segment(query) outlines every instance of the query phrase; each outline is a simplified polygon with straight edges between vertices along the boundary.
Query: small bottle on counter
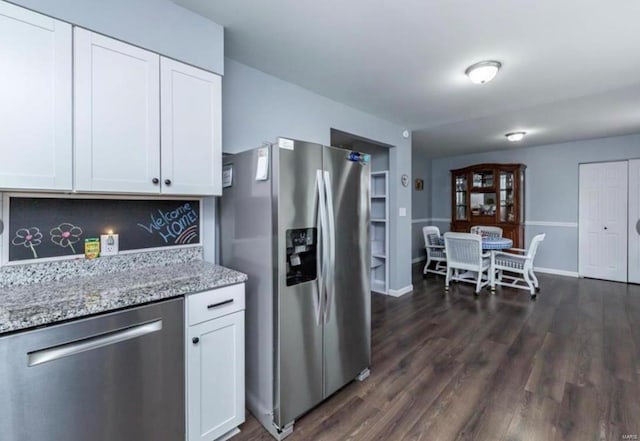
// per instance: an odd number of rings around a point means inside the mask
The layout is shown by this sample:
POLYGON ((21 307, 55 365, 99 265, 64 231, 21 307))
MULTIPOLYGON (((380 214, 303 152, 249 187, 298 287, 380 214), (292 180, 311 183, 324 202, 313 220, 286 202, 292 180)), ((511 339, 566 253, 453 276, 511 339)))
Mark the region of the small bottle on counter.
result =
POLYGON ((85 241, 85 246, 84 250, 86 259, 94 259, 100 256, 100 238, 86 238, 85 241))

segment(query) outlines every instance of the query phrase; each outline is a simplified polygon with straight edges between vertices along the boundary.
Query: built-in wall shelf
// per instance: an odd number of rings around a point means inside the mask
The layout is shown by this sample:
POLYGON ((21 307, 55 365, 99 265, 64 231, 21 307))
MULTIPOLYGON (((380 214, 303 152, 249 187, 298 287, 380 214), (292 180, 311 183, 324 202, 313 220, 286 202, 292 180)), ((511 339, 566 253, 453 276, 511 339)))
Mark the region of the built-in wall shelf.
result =
POLYGON ((389 228, 387 224, 389 217, 389 202, 386 195, 388 195, 388 171, 371 172, 371 210, 370 229, 371 251, 372 255, 371 260, 371 291, 388 295, 389 265, 388 253, 389 245, 389 228))

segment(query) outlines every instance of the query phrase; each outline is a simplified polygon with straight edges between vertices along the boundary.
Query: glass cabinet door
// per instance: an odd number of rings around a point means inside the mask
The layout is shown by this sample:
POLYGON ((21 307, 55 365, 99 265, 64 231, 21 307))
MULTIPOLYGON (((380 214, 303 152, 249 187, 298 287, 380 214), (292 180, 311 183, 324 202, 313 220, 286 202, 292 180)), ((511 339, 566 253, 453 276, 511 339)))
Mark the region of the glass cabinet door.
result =
POLYGON ((494 175, 492 170, 487 170, 485 171, 478 171, 472 173, 472 184, 473 188, 489 188, 494 186, 494 175))
POLYGON ((489 193, 485 192, 471 192, 470 196, 471 206, 471 216, 495 216, 496 212, 496 192, 489 193))
POLYGON ((500 222, 515 222, 514 189, 514 173, 507 171, 500 171, 500 222))
POLYGON ((467 210, 467 177, 464 175, 459 175, 455 177, 455 211, 454 215, 456 220, 466 220, 468 215, 467 210))

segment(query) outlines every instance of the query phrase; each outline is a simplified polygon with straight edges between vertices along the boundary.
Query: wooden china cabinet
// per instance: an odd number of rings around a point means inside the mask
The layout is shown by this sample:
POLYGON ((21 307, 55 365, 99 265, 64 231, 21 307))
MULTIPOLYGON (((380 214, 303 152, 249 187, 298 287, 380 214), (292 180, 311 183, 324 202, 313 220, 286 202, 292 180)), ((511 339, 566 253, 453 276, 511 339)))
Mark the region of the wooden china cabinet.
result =
POLYGON ((524 225, 524 204, 525 164, 479 164, 451 171, 452 181, 452 216, 450 230, 458 232, 469 232, 471 227, 476 225, 497 226, 503 229, 503 236, 512 239, 515 247, 525 248, 524 225))

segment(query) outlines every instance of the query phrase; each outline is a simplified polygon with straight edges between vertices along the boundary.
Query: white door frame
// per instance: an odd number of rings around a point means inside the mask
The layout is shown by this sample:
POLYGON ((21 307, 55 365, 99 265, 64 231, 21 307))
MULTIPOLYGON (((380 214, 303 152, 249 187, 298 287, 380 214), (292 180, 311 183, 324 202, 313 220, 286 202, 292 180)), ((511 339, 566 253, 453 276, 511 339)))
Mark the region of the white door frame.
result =
POLYGON ((629 184, 629 198, 628 237, 628 281, 631 283, 640 283, 640 159, 629 160, 628 186, 629 184))

